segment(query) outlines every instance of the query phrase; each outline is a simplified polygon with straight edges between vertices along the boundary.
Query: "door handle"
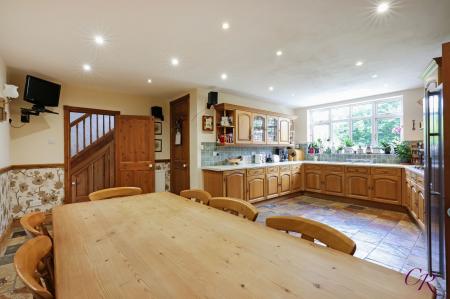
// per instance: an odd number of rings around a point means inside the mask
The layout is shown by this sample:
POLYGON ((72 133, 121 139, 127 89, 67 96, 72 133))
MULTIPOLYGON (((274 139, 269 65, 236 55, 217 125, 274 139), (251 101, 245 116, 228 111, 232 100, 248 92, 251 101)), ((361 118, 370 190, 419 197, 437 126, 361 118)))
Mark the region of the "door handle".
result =
POLYGON ((153 164, 149 164, 148 166, 149 168, 153 168, 153 164))
POLYGON ((182 167, 185 168, 187 167, 187 164, 183 164, 182 167))
POLYGON ((74 181, 70 184, 75 185, 76 185, 76 182, 74 181))

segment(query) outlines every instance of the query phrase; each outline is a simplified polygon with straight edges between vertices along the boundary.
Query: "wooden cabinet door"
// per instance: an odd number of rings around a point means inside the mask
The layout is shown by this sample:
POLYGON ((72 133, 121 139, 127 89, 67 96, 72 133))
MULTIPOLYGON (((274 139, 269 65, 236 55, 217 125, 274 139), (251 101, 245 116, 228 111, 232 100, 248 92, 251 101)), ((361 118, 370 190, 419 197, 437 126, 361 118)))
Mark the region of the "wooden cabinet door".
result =
POLYGON ((291 192, 291 174, 290 172, 288 173, 281 173, 279 179, 279 195, 283 195, 287 194, 291 192))
POLYGON ((411 184, 409 180, 407 180, 405 186, 405 206, 410 210, 412 209, 412 205, 411 200, 412 200, 411 195, 411 184))
POLYGON ((411 206, 412 204, 411 211, 412 213, 415 218, 418 219, 418 212, 419 208, 418 199, 418 191, 415 185, 412 185, 411 188, 411 206))
POLYGON ((305 190, 308 191, 318 193, 322 193, 321 182, 321 172, 315 171, 305 171, 305 190))
POLYGON ((266 132, 266 128, 267 124, 266 125, 267 118, 266 120, 266 115, 258 114, 257 115, 256 113, 252 115, 252 143, 255 144, 266 144, 266 136, 267 136, 266 132))
POLYGON ((346 196, 352 198, 362 199, 367 200, 370 198, 370 182, 369 175, 355 173, 351 173, 346 175, 345 183, 346 189, 346 196))
POLYGON ((247 144, 252 142, 252 114, 251 112, 243 111, 236 111, 236 118, 237 132, 236 143, 241 143, 247 144))
POLYGON ((245 172, 241 171, 235 171, 237 172, 225 173, 224 174, 224 196, 227 197, 235 198, 245 200, 245 172))
POLYGON ((268 115, 267 118, 267 124, 266 128, 267 134, 266 141, 267 139, 267 144, 278 144, 279 142, 279 121, 278 117, 268 115))
POLYGON ((418 188, 417 191, 417 203, 418 207, 417 210, 418 214, 417 214, 419 221, 421 221, 423 225, 425 221, 425 203, 424 192, 422 189, 418 188))
POLYGON ((290 137, 289 139, 290 131, 290 119, 284 118, 279 118, 279 144, 289 144, 290 142, 290 137))
POLYGON ((292 172, 291 183, 291 191, 294 192, 302 191, 303 189, 303 174, 300 172, 294 172, 293 174, 292 172))
POLYGON ((401 205, 401 177, 394 176, 376 175, 372 175, 371 184, 371 200, 381 202, 393 204, 397 205, 401 205))
POLYGON ((266 177, 266 197, 269 198, 277 197, 278 195, 278 189, 279 175, 277 174, 268 174, 266 177))
POLYGON ((253 201, 257 201, 264 200, 265 198, 265 175, 259 175, 261 176, 256 176, 247 178, 247 200, 253 202, 253 201))
POLYGON ((336 195, 340 196, 344 196, 344 173, 324 172, 322 181, 323 183, 322 188, 322 192, 326 194, 336 195))

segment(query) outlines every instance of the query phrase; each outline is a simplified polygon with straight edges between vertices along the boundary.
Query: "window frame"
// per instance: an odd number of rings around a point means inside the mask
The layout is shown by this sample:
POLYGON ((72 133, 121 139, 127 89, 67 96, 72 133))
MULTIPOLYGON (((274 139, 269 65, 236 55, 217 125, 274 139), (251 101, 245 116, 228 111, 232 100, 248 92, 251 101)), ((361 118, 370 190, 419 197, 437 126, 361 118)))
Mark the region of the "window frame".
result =
MULTIPOLYGON (((371 120, 371 146, 378 146, 378 138, 377 121, 380 119, 387 119, 400 118, 400 127, 403 128, 404 121, 403 106, 403 95, 399 95, 397 96, 389 97, 366 101, 343 104, 335 105, 324 107, 308 109, 307 112, 307 118, 308 142, 316 141, 314 140, 318 139, 314 137, 314 126, 319 125, 328 125, 328 136, 333 144, 337 145, 337 143, 334 139, 332 134, 333 130, 333 123, 347 122, 349 129, 349 137, 353 142, 353 121, 362 120, 371 120), (398 113, 378 114, 378 104, 384 102, 393 102, 395 101, 400 101, 400 108, 398 113), (352 117, 352 108, 359 105, 370 104, 372 105, 372 111, 371 116, 352 117), (349 113, 348 118, 335 120, 332 120, 332 111, 330 110, 343 107, 349 107, 349 113), (314 122, 312 116, 313 112, 320 110, 328 110, 329 119, 325 121, 314 122)), ((400 138, 401 142, 404 138, 403 134, 403 130, 401 130, 400 138)))

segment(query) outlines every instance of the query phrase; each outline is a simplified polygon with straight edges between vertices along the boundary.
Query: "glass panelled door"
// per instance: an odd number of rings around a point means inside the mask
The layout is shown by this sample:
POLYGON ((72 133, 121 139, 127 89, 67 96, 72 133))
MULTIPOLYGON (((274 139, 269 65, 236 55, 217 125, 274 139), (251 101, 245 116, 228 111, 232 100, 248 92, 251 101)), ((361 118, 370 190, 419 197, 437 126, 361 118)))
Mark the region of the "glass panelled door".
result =
POLYGON ((279 142, 279 122, 278 117, 268 116, 267 117, 267 143, 270 144, 278 144, 279 142))
POLYGON ((252 132, 253 138, 253 143, 262 144, 266 144, 266 117, 265 115, 257 114, 253 114, 252 132))

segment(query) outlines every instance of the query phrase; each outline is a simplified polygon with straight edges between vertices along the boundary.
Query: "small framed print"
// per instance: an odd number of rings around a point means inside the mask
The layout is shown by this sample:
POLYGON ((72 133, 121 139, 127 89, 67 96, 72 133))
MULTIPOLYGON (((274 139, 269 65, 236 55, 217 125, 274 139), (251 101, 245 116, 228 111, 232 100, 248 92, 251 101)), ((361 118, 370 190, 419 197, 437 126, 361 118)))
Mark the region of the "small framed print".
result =
POLYGON ((203 131, 211 132, 214 131, 214 117, 212 116, 211 116, 206 115, 202 116, 202 127, 203 131))
POLYGON ((162 139, 155 139, 155 152, 162 152, 162 139))
POLYGON ((162 135, 162 122, 155 122, 154 125, 154 134, 157 135, 162 135))

